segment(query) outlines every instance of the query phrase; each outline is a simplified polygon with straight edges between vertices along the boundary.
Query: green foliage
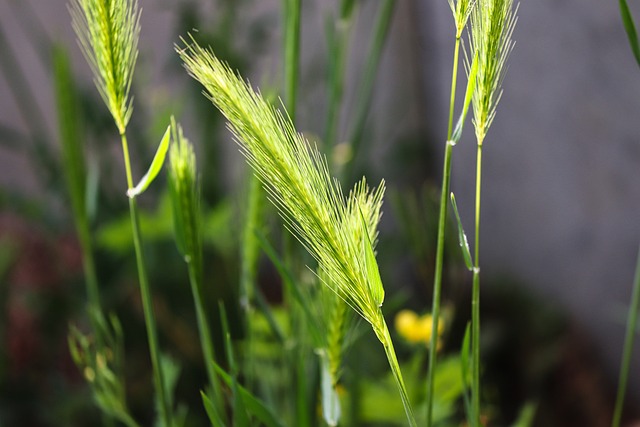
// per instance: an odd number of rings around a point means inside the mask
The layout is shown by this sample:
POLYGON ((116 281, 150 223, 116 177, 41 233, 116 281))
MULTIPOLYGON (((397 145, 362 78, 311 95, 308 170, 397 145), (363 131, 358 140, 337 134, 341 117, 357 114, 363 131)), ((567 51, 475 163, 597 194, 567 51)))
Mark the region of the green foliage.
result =
POLYGON ((454 193, 451 193, 451 203, 453 208, 456 221, 458 228, 458 237, 459 245, 461 249, 466 267, 471 271, 473 268, 473 263, 470 252, 467 237, 462 224, 460 218, 455 198, 454 193))
POLYGON ((619 6, 623 23, 629 42, 632 52, 635 58, 639 66, 640 64, 640 44, 638 38, 636 27, 634 21, 633 16, 626 0, 619 0, 619 6))
POLYGON ((127 190, 127 197, 133 198, 143 193, 155 179, 159 173, 163 165, 169 146, 171 125, 169 126, 165 132, 158 147, 151 164, 145 174, 136 186, 127 190))
POLYGON ((59 135, 62 148, 62 162, 71 200, 71 205, 78 229, 88 229, 86 205, 86 181, 87 175, 85 166, 84 149, 82 142, 82 133, 80 116, 74 78, 71 72, 67 51, 61 46, 55 46, 53 53, 55 91, 57 106, 59 135))
POLYGON ((138 427, 137 423, 132 417, 127 407, 126 401, 124 380, 120 374, 124 362, 123 357, 123 335, 122 328, 117 318, 111 315, 108 322, 99 312, 95 311, 89 314, 93 315, 94 323, 98 328, 95 333, 100 337, 100 341, 105 344, 98 349, 95 345, 95 338, 82 334, 78 328, 72 326, 68 338, 68 343, 71 356, 91 387, 95 401, 104 413, 130 427, 138 427))
POLYGON ((365 224, 379 217, 384 185, 380 185, 377 190, 369 191, 364 179, 354 188, 345 200, 339 183, 331 178, 325 158, 297 133, 289 119, 269 104, 246 83, 239 78, 210 51, 203 49, 195 43, 179 51, 189 73, 205 87, 212 101, 229 120, 229 127, 236 137, 244 154, 259 176, 290 229, 313 256, 328 279, 324 282, 370 324, 384 347, 396 379, 410 423, 415 423, 389 333, 380 309, 383 297, 376 258, 366 254, 365 237, 371 238, 365 224), (363 217, 358 220, 358 210, 363 217))

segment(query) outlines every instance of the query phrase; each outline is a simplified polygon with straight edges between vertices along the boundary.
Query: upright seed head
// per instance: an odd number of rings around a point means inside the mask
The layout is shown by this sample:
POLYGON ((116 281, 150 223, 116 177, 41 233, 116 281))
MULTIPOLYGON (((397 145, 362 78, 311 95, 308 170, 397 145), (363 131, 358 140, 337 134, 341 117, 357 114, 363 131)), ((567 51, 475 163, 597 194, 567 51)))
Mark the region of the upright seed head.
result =
POLYGON ((109 109, 121 134, 123 134, 130 118, 132 111, 132 103, 129 96, 133 73, 138 53, 139 25, 140 11, 136 0, 72 0, 70 7, 72 18, 72 24, 80 43, 83 53, 87 59, 94 75, 94 81, 105 103, 109 109))
POLYGON ((468 21, 470 15, 476 3, 476 0, 448 0, 451 10, 453 14, 456 31, 456 38, 460 39, 468 21))
MULTIPOLYGON (((478 56, 478 65, 475 89, 472 100, 474 115, 473 123, 475 128, 477 142, 481 146, 495 116, 497 106, 502 94, 502 83, 506 70, 505 64, 514 46, 512 35, 517 19, 517 8, 513 8, 513 0, 479 0, 471 16, 470 46, 472 54, 478 56)), ((467 57, 467 67, 470 68, 470 61, 467 57)))
POLYGON ((173 210, 175 231, 178 247, 187 262, 194 263, 199 269, 201 265, 201 250, 202 252, 199 187, 197 180, 197 166, 193 146, 183 135, 181 126, 172 118, 172 141, 169 154, 169 185, 173 210))

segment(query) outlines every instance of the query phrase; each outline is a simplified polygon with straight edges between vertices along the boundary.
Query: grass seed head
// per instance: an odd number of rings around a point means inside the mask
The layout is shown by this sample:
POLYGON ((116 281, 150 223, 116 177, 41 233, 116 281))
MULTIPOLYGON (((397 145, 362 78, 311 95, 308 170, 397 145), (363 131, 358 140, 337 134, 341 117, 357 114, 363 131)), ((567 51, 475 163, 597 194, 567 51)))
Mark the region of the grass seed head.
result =
POLYGON ((79 40, 81 48, 91 67, 96 85, 105 103, 109 109, 121 134, 124 133, 132 112, 132 103, 129 95, 133 73, 138 54, 139 25, 140 11, 136 0, 72 0, 70 7, 73 23, 73 27, 79 40))
MULTIPOLYGON (((514 45, 512 38, 513 31, 517 20, 517 8, 513 8, 513 0, 477 0, 478 3, 471 15, 470 43, 472 56, 478 54, 478 66, 475 89, 472 100, 474 115, 473 123, 478 144, 482 144, 495 116, 497 106, 502 94, 502 83, 506 70, 506 63, 514 45)), ((470 68, 470 60, 467 56, 467 68, 470 68)))
POLYGON ((332 290, 372 325, 379 325, 381 316, 379 309, 384 297, 379 276, 373 275, 375 265, 365 252, 364 237, 368 236, 371 244, 376 238, 376 228, 369 225, 374 218, 377 225, 384 188, 383 182, 376 190, 370 190, 364 179, 345 198, 338 182, 331 177, 325 157, 300 134, 296 132, 290 118, 264 100, 261 95, 232 71, 209 50, 202 48, 193 42, 178 50, 189 73, 205 87, 208 97, 227 118, 228 124, 249 164, 253 167, 265 187, 270 199, 279 210, 287 227, 299 240, 316 260, 328 279, 326 283, 332 290))

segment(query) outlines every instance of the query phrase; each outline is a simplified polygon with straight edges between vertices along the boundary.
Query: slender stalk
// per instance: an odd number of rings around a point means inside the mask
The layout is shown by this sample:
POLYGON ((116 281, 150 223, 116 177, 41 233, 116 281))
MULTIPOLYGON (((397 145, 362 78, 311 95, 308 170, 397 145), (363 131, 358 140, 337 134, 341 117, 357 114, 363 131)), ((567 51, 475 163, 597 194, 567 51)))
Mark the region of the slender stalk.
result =
POLYGON ((640 306, 640 249, 639 252, 636 267, 631 304, 627 319, 626 333, 622 360, 618 385, 617 395, 614 413, 612 423, 612 427, 619 427, 621 419, 628 379, 632 352, 637 327, 638 313, 640 306))
POLYGON ((438 237, 437 244, 432 303, 432 332, 429 353, 429 367, 427 375, 427 412, 426 425, 431 427, 433 408, 433 395, 437 353, 438 326, 440 314, 441 287, 443 266, 445 233, 448 205, 447 195, 449 194, 451 169, 451 156, 453 145, 448 141, 445 150, 443 178, 442 184, 438 228, 438 237))
POLYGON ((418 427, 411 407, 410 401, 403 378, 388 328, 381 311, 380 312, 380 325, 374 329, 379 339, 383 345, 387 359, 397 385, 405 411, 409 425, 412 427, 418 427))
POLYGON ((202 299, 201 291, 202 287, 202 273, 201 268, 196 267, 194 263, 188 262, 188 273, 195 306, 199 332, 207 375, 217 404, 221 407, 221 391, 217 376, 214 368, 215 352, 210 332, 208 320, 202 299))
POLYGON ((455 43, 452 75, 451 84, 450 98, 449 115, 447 135, 447 140, 451 139, 453 128, 453 120, 456 92, 459 57, 460 39, 461 38, 457 37, 455 43))
POLYGON ((429 353, 429 367, 427 375, 427 412, 426 425, 431 427, 433 408, 433 396, 435 372, 437 355, 437 333, 439 325, 442 276, 444 257, 444 247, 446 232, 446 224, 448 209, 448 196, 450 192, 451 162, 451 156, 453 145, 450 141, 453 129, 453 120, 458 72, 460 37, 457 37, 455 43, 452 72, 450 104, 446 146, 445 150, 443 174, 440 202, 436 256, 436 261, 434 269, 434 279, 432 305, 432 332, 429 353))
MULTIPOLYGON (((171 409, 166 391, 164 378, 161 366, 156 324, 150 287, 148 282, 141 239, 139 223, 139 217, 136 198, 133 197, 129 199, 129 204, 133 238, 134 245, 145 321, 148 337, 148 341, 156 391, 158 397, 160 416, 163 421, 165 426, 172 426, 172 420, 171 409)), ((133 182, 126 133, 120 133, 122 145, 128 189, 129 188, 134 188, 133 182)))
MULTIPOLYGON (((285 85, 285 107, 292 122, 295 126, 297 113, 297 95, 299 71, 300 37, 300 24, 301 0, 283 0, 285 16, 284 63, 285 85)), ((295 372, 291 378, 291 387, 296 392, 294 418, 298 424, 306 425, 303 414, 307 408, 306 391, 302 381, 305 362, 301 357, 299 349, 288 355, 294 359, 291 364, 295 366, 295 372)), ((292 238, 284 226, 282 230, 283 254, 284 262, 291 270, 295 259, 292 238)), ((297 325, 292 324, 292 329, 297 325)))
POLYGON ((352 148, 352 153, 349 173, 352 173, 357 155, 362 141, 365 125, 371 103, 373 85, 387 35, 393 15, 395 0, 384 0, 379 11, 374 30, 373 39, 368 52, 367 59, 358 93, 356 110, 354 124, 348 139, 349 143, 352 148))
POLYGON ((330 56, 329 83, 329 99, 325 137, 325 142, 327 149, 331 149, 337 141, 338 128, 340 108, 342 103, 343 95, 345 71, 345 61, 349 43, 352 18, 353 14, 353 7, 347 8, 343 5, 347 2, 344 0, 342 2, 341 12, 330 38, 330 48, 329 52, 330 56))
POLYGON ((301 0, 283 0, 285 7, 285 38, 284 42, 285 58, 285 106, 293 122, 295 123, 297 99, 297 90, 299 71, 300 33, 300 22, 301 0))
POLYGON ((477 147, 476 184, 475 213, 474 261, 472 299, 472 393, 472 414, 474 418, 471 425, 480 426, 480 268, 479 264, 480 228, 481 188, 482 148, 482 142, 480 141, 477 147))

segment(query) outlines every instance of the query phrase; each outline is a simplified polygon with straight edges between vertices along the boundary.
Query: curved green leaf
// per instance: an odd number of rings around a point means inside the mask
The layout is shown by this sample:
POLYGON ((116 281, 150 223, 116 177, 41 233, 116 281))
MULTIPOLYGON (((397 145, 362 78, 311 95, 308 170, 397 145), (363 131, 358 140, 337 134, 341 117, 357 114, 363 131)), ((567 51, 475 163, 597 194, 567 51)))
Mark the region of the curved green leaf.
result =
POLYGON ((127 192, 128 198, 133 198, 143 193, 155 179, 163 165, 169 147, 171 126, 168 126, 166 131, 160 143, 150 166, 147 172, 140 181, 134 188, 130 188, 127 192))
POLYGON ((461 248, 466 267, 471 271, 473 269, 473 265, 470 252, 468 241, 461 222, 455 198, 453 191, 451 194, 451 201, 455 216, 458 228, 458 234, 459 244, 461 248))
POLYGON ((626 0, 619 0, 619 5, 622 19, 632 51, 637 62, 640 67, 640 45, 632 14, 626 0))
POLYGON ((472 98, 475 89, 476 83, 476 79, 478 67, 478 57, 476 52, 470 68, 464 102, 463 109, 454 129, 451 140, 455 144, 460 140, 466 117, 472 98))

